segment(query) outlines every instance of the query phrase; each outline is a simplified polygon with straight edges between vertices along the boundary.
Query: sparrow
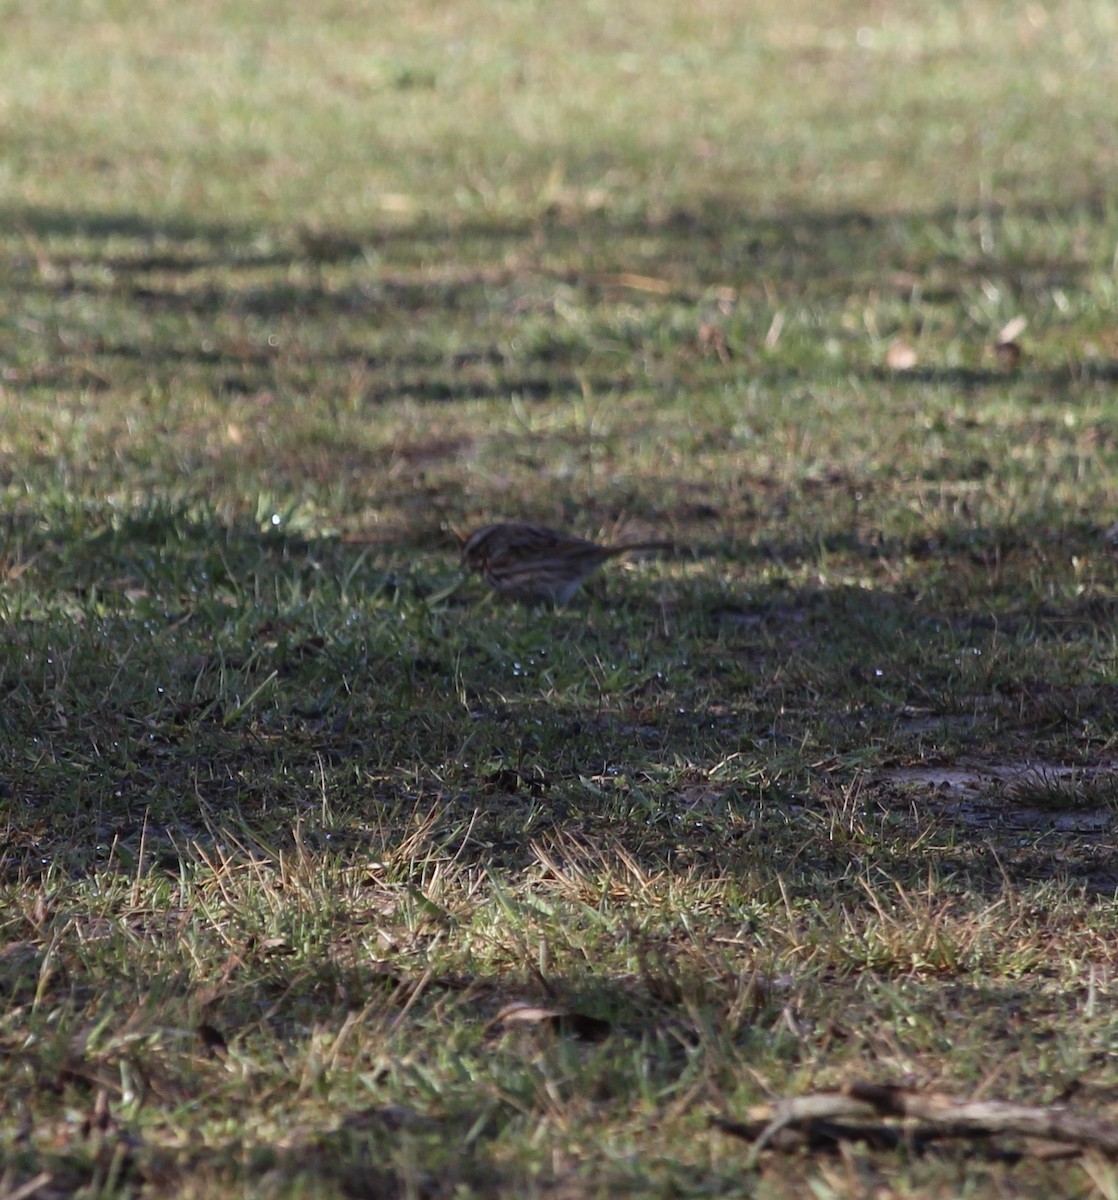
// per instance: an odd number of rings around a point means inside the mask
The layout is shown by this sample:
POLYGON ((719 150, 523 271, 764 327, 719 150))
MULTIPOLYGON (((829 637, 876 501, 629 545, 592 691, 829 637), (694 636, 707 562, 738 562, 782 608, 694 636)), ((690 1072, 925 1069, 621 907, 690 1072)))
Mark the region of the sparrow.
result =
POLYGON ((477 530, 466 539, 462 551, 462 565, 469 572, 478 572, 499 595, 510 598, 550 600, 561 605, 567 603, 585 580, 609 558, 635 551, 670 549, 672 542, 657 540, 604 545, 542 526, 518 522, 491 524, 477 530))

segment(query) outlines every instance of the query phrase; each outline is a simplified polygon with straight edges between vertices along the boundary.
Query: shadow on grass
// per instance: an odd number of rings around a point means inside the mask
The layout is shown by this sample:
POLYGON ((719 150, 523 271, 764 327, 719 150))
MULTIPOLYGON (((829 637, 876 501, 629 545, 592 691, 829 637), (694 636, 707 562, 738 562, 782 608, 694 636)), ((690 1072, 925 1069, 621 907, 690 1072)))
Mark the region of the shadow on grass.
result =
MULTIPOLYGON (((77 872, 147 854, 175 866, 182 842, 208 838, 228 813, 274 841, 302 821, 323 851, 359 854, 371 831, 390 844, 420 814, 437 809, 456 860, 522 867, 529 839, 572 829, 606 842, 624 828, 642 862, 717 873, 797 855, 838 793, 864 779, 867 827, 900 807, 896 790, 874 781, 875 768, 943 755, 1104 754, 1112 739, 1112 688, 1084 679, 1069 655, 1038 652, 1107 636, 1115 605, 1099 594, 1041 602, 1029 577, 1055 549, 1097 548, 1101 529, 1041 515, 998 527, 961 524, 908 543, 866 544, 856 534, 696 545, 692 560, 710 571, 654 598, 614 581, 571 612, 538 616, 453 601, 432 613, 423 601, 446 582, 445 566, 415 553, 453 549, 426 493, 392 535, 373 548, 273 531, 181 508, 16 513, 7 542, 19 546, 0 685, 11 757, 1 784, 15 814, 4 853, 8 871, 30 871, 62 854, 77 872), (929 578, 920 591, 792 588, 742 583, 752 562, 803 565, 826 553, 856 562, 919 558, 929 578), (943 749, 905 733, 908 710, 976 720, 943 749), (700 803, 680 799, 730 760, 741 768, 700 803)), ((47 363, 6 369, 5 390, 109 391, 122 363, 145 385, 177 385, 188 368, 219 394, 266 391, 282 369, 366 374, 363 403, 562 397, 617 390, 627 371, 583 373, 584 346, 544 335, 517 360, 482 334, 465 346, 394 336, 373 352, 352 328, 295 358, 268 349, 258 322, 396 322, 393 329, 482 313, 517 325, 561 286, 636 305, 699 305, 722 283, 820 302, 872 286, 944 300, 990 277, 1011 292, 1072 281, 1084 264, 1018 253, 1000 262, 980 253, 965 231, 975 222, 1048 221, 1051 209, 744 216, 731 200, 714 200, 706 208, 664 216, 560 215, 369 231, 264 230, 211 223, 30 210, 7 211, 9 259, 20 288, 39 299, 80 295, 111 306, 131 331, 55 340, 47 363), (142 321, 165 314, 245 322, 226 340, 186 327, 145 333, 142 321)), ((383 473, 384 457, 324 432, 321 471, 365 479, 373 500, 409 485, 383 473)), ((848 374, 905 386, 1002 387, 1004 372, 933 366, 897 374, 856 367, 848 374)), ((262 456, 277 487, 298 491, 307 465, 235 445, 214 452, 233 477, 262 456)), ((1118 377, 1118 363, 1026 368, 1021 376, 1046 391, 1118 377)), ((1101 878, 1091 845, 1069 854, 1063 844, 1020 870, 1088 881, 1101 878)), ((679 480, 643 477, 638 498, 650 512, 679 489, 679 480)), ((827 877, 847 874, 852 848, 830 842, 815 870, 827 877)), ((1056 215, 1108 219, 1106 199, 1088 195, 1056 215)), ((806 367, 778 362, 761 367, 770 379, 811 380, 806 367)), ((942 858, 995 884, 980 853, 942 858)), ((430 455, 452 461, 462 445, 447 437, 430 455)), ((477 498, 492 509, 502 494, 481 482, 477 498)))
MULTIPOLYGON (((511 244, 536 240, 543 230, 563 239, 660 236, 668 244, 678 242, 689 249, 708 245, 699 262, 713 261, 740 239, 758 267, 815 264, 810 274, 817 277, 830 260, 824 251, 835 252, 843 265, 872 263, 875 271, 884 266, 881 251, 934 243, 938 249, 931 261, 959 266, 962 262, 944 250, 958 230, 984 223, 990 233, 1005 221, 1068 222, 1081 218, 1102 226, 1114 217, 1111 197, 1101 191, 1067 199, 1060 205, 1021 204, 1008 207, 993 203, 979 208, 899 212, 841 211, 833 212, 789 211, 777 216, 744 216, 737 196, 711 196, 705 203, 655 216, 639 210, 618 214, 609 210, 569 214, 551 208, 523 218, 472 218, 402 224, 394 227, 280 231, 227 222, 169 218, 155 220, 137 213, 108 213, 0 206, 0 223, 25 236, 78 239, 95 243, 123 240, 169 244, 168 262, 179 264, 172 247, 202 242, 220 252, 215 257, 197 256, 190 261, 221 266, 243 254, 245 261, 288 266, 317 257, 327 261, 361 254, 369 247, 403 244, 444 252, 428 262, 454 263, 471 242, 492 246, 496 262, 511 244), (766 264, 765 253, 781 255, 779 264, 766 264), (281 251, 267 243, 291 239, 281 251), (881 244, 882 233, 896 235, 891 243, 881 244), (789 248, 800 252, 793 260, 785 257, 789 248)), ((1019 270, 1030 266, 1061 272, 1062 284, 1084 268, 1076 259, 1031 260, 1023 254, 1006 265, 1019 270)), ((150 269, 143 260, 120 255, 115 261, 123 268, 150 269)), ((982 255, 983 270, 999 264, 988 255, 982 255)), ((651 245, 646 253, 655 258, 658 249, 651 245)))
MULTIPOLYGON (((10 817, 1 854, 7 876, 26 877, 60 865, 73 874, 152 862, 175 874, 189 846, 233 845, 239 835, 282 849, 297 825, 312 851, 361 859, 375 846, 388 855, 430 820, 429 836, 453 862, 517 871, 534 861, 531 843, 575 834, 601 846, 621 845, 648 869, 773 878, 794 867, 808 889, 884 869, 916 879, 932 864, 996 891, 1005 879, 1061 878, 1106 893, 1115 881, 1104 860, 1117 806, 1100 793, 1102 824, 1042 828, 1023 846, 1012 796, 992 793, 984 823, 889 780, 888 767, 915 761, 1043 762, 1075 746, 1081 762, 1106 758, 1116 697, 1112 684, 1084 680, 1078 654, 1113 626, 1115 604, 1082 595, 1040 602, 1017 590, 1008 549, 1055 537, 1069 553, 1076 535, 1041 523, 975 530, 932 551, 940 583, 922 591, 730 584, 717 554, 696 581, 651 590, 617 572, 567 610, 507 609, 485 600, 476 581, 432 610, 425 600, 448 581, 444 554, 414 560, 414 545, 366 547, 222 520, 203 507, 157 501, 136 510, 86 508, 8 518, 9 589, 0 679, 8 757, 0 781, 10 817), (908 852, 926 819, 961 834, 950 850, 908 852), (849 806, 858 835, 819 837, 820 828, 849 806)), ((819 546, 789 543, 753 553, 812 561, 819 546)), ((848 539, 840 548, 853 561, 896 551, 848 539)))
MULTIPOLYGON (((24 209, 7 211, 9 251, 25 294, 46 297, 85 294, 135 317, 230 318, 239 322, 282 321, 291 325, 344 323, 341 334, 312 352, 316 365, 369 373, 366 401, 372 405, 407 396, 420 402, 580 395, 586 345, 543 337, 519 358, 486 338, 448 353, 419 336, 393 337, 383 350, 372 350, 360 327, 393 329, 487 313, 496 327, 515 330, 557 290, 576 287, 588 304, 615 297, 637 307, 696 306, 696 325, 713 289, 731 284, 751 306, 766 310, 790 301, 833 304, 868 289, 906 295, 918 288, 923 303, 958 303, 964 291, 994 282, 1008 296, 1073 285, 1087 264, 1016 248, 1000 259, 981 252, 967 230, 978 224, 1105 218, 1109 215, 1104 197, 1086 196, 1055 211, 1039 207, 922 213, 792 213, 776 218, 746 218, 730 198, 714 198, 704 207, 665 216, 543 213, 533 220, 475 220, 388 229, 307 232, 169 220, 164 225, 136 215, 82 214, 24 209), (78 242, 74 249, 41 243, 61 238, 78 242), (342 267, 327 282, 321 270, 329 264, 342 267), (134 254, 116 245, 121 240, 139 243, 134 254)), ((281 348, 202 343, 191 327, 189 343, 174 343, 183 331, 122 338, 104 335, 54 348, 50 368, 8 370, 6 388, 97 388, 124 366, 143 367, 147 382, 174 382, 183 367, 233 372, 213 381, 219 390, 250 393, 274 386, 277 364, 293 370, 291 357, 281 348)), ((1005 386, 1005 370, 923 364, 906 373, 851 363, 848 374, 897 385, 945 385, 971 390, 1005 386)), ((1024 364, 1017 375, 1044 390, 1118 379, 1118 361, 1104 359, 1047 366, 1024 364)), ((767 361, 758 368, 766 378, 792 383, 811 380, 810 372, 795 364, 767 361)), ((619 386, 615 375, 591 381, 602 393, 619 386)))

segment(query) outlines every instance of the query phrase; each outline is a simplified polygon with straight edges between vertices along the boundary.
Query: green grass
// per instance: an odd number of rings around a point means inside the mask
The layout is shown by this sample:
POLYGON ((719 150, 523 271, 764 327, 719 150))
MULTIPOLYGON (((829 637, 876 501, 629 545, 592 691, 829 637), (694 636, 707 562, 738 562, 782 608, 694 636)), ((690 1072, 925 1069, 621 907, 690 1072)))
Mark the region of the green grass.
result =
POLYGON ((1118 15, 1106 4, 923 6, 501 4, 129 4, 9 4, 0 52, 0 1017, 0 1196, 1118 1196, 1112 1163, 1001 1159, 984 1148, 751 1156, 709 1120, 742 1120, 757 1103, 865 1079, 1112 1114, 1115 1093, 1116 584, 1118 309, 1113 102, 1118 15), (670 536, 676 551, 608 567, 568 609, 508 608, 456 578, 459 535, 502 516, 537 520, 589 536, 670 536), (1019 363, 995 352, 1001 330, 1021 316, 1019 363), (559 1015, 516 1021, 516 1000, 559 1015))

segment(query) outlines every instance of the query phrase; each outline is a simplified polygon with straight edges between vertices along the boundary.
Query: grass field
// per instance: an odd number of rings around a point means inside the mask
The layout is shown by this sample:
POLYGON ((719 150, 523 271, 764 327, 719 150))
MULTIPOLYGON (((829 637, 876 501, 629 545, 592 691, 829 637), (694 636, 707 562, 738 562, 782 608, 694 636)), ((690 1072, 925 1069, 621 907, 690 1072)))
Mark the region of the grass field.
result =
POLYGON ((1090 0, 1043 3, 527 3, 11 0, 0 45, 0 1197, 253 1197, 1118 1197, 1118 1165, 1098 1151, 1051 1159, 1027 1137, 752 1146, 717 1123, 752 1121, 759 1105, 866 1081, 1118 1120, 1118 663, 1118 131, 1118 8, 1090 0), (665 536, 674 550, 610 565, 566 608, 506 606, 457 573, 460 536, 509 516, 599 537, 665 536))

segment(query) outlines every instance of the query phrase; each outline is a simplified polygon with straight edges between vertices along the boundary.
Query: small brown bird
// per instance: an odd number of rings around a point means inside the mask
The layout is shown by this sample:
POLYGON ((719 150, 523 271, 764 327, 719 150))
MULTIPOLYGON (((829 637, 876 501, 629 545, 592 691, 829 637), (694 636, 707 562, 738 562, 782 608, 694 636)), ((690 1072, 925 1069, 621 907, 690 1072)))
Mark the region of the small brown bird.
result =
POLYGON ((672 544, 666 541, 651 541, 604 545, 533 524, 511 522, 488 525, 471 534, 462 548, 462 564, 469 571, 477 571, 500 596, 521 599, 549 599, 558 604, 567 603, 585 579, 609 558, 633 551, 669 549, 672 544))

